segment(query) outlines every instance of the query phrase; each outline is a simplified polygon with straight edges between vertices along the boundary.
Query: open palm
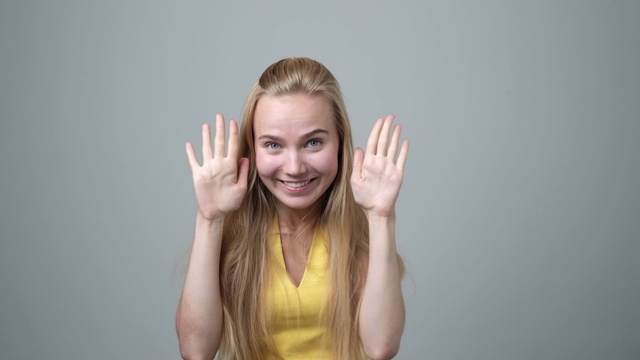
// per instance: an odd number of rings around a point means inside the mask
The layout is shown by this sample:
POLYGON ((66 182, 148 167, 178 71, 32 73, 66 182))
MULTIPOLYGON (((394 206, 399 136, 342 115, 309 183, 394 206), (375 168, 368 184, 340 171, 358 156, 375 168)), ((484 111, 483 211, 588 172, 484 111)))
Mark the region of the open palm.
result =
POLYGON ((373 128, 364 151, 360 148, 356 149, 354 157, 354 167, 351 179, 352 188, 355 200, 367 213, 382 216, 390 216, 394 214, 396 201, 403 181, 403 171, 407 156, 409 143, 405 140, 400 147, 399 141, 401 132, 401 126, 396 124, 390 137, 391 129, 394 117, 390 115, 383 119, 378 119, 373 128))
POLYGON ((249 163, 247 158, 239 158, 239 144, 238 123, 231 119, 230 124, 228 150, 225 156, 225 121, 219 113, 216 117, 216 129, 213 152, 211 146, 210 131, 208 123, 202 126, 202 147, 203 161, 201 167, 194 154, 193 146, 189 143, 186 144, 186 150, 193 177, 194 187, 198 204, 199 210, 204 217, 210 220, 224 216, 238 209, 247 191, 247 179, 249 163))

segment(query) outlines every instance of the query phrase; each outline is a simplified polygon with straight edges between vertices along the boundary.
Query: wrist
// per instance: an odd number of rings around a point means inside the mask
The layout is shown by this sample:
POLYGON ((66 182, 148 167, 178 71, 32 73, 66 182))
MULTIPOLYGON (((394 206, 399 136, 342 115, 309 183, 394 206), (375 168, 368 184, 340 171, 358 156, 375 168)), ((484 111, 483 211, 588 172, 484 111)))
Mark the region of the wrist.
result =
POLYGON ((392 210, 386 213, 381 213, 373 211, 365 211, 365 215, 370 223, 374 222, 377 223, 384 223, 395 222, 396 218, 395 209, 392 209, 392 210))
POLYGON ((196 222, 204 225, 213 226, 223 225, 226 217, 225 215, 213 216, 206 216, 201 212, 203 211, 197 210, 196 222))

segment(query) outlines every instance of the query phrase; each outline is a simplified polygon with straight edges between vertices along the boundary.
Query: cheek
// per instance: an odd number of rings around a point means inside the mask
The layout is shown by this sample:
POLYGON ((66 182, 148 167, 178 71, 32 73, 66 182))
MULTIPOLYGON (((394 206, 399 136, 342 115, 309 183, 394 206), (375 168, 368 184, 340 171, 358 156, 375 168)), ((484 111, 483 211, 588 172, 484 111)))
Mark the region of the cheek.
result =
POLYGON ((276 172, 277 168, 277 164, 275 164, 275 158, 272 156, 268 156, 257 151, 256 156, 256 167, 258 174, 261 178, 272 175, 276 172))
POLYGON ((338 158, 337 151, 332 151, 330 152, 325 152, 318 154, 318 158, 315 159, 314 162, 317 170, 328 176, 333 180, 337 174, 338 166, 338 158))

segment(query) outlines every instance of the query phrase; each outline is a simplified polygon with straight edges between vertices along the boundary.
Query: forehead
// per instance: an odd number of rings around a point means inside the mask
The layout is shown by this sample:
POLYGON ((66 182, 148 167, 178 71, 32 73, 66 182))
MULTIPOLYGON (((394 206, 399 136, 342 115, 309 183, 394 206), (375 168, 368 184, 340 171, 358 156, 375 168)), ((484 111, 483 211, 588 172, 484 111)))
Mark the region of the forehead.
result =
POLYGON ((295 136, 293 135, 297 133, 305 133, 312 130, 321 129, 325 130, 332 134, 336 132, 333 110, 330 101, 321 95, 295 94, 290 95, 270 96, 263 96, 257 101, 254 117, 254 130, 256 137, 266 134, 295 136))

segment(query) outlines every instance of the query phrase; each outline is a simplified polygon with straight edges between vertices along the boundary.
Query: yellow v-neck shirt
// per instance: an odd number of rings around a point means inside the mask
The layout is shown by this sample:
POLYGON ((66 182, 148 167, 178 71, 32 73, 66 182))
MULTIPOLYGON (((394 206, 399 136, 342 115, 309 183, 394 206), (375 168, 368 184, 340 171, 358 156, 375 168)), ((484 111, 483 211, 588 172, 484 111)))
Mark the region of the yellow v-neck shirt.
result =
POLYGON ((274 258, 270 269, 271 285, 267 290, 267 298, 272 312, 273 326, 272 339, 279 354, 284 359, 331 359, 331 354, 324 336, 327 331, 327 326, 321 317, 321 313, 326 302, 329 288, 328 253, 328 233, 324 230, 317 230, 313 238, 304 274, 298 288, 294 285, 286 269, 277 219, 271 231, 270 241, 271 253, 274 258))

